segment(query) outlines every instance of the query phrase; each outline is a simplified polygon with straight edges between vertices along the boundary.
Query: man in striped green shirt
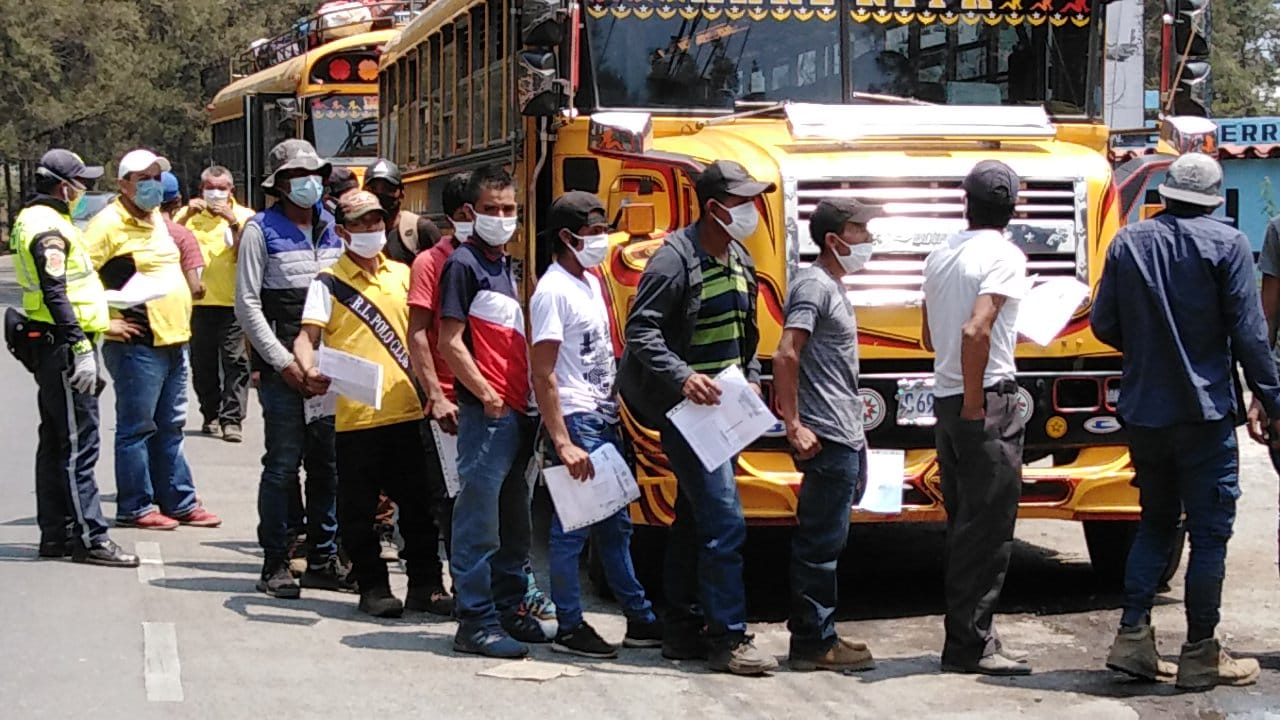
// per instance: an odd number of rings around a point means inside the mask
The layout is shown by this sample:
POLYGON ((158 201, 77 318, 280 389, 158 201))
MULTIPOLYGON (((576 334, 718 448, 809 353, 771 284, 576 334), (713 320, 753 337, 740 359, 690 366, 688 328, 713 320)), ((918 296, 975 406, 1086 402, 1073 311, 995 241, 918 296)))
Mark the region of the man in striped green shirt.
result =
POLYGON ((700 296, 701 303, 686 360, 691 368, 696 372, 714 376, 720 371, 732 365, 744 365, 744 335, 750 298, 748 294, 748 280, 745 268, 729 254, 723 262, 710 254, 699 244, 696 248, 703 278, 700 296))

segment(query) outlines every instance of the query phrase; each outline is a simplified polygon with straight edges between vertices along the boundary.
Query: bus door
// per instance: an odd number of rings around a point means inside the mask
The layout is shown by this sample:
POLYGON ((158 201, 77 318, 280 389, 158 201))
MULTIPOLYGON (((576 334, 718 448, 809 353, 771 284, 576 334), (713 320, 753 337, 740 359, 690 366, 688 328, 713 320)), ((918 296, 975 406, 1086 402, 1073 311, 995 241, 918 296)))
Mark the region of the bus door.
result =
POLYGON ((301 121, 303 114, 300 110, 298 99, 294 96, 280 94, 276 95, 250 95, 245 98, 246 136, 246 174, 247 184, 246 193, 250 206, 256 209, 262 209, 266 206, 265 197, 261 184, 268 176, 271 149, 284 140, 301 137, 301 121))

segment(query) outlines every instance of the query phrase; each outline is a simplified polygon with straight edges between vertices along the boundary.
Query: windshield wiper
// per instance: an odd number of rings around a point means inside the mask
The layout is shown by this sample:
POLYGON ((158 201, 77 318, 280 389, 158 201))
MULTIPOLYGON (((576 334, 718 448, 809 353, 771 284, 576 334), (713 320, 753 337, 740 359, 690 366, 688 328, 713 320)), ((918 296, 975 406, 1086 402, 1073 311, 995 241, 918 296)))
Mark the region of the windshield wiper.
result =
POLYGON ((694 125, 699 130, 705 127, 731 122, 739 119, 771 114, 783 109, 792 102, 787 100, 770 103, 763 103, 748 101, 735 101, 735 107, 745 106, 748 108, 741 111, 700 121, 694 125))
POLYGON ((851 99, 890 104, 901 104, 927 106, 934 106, 936 103, 913 98, 894 95, 862 92, 855 91, 850 94, 851 99))

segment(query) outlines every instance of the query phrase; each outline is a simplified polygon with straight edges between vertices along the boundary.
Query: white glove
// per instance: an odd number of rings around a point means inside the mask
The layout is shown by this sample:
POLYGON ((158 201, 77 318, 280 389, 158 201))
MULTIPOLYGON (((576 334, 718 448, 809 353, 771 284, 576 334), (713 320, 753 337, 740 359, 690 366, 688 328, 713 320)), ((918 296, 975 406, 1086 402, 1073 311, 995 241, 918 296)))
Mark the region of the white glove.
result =
POLYGON ((70 374, 69 383, 74 390, 82 394, 92 394, 96 388, 98 377, 98 369, 95 354, 92 350, 88 352, 74 355, 74 364, 70 374))

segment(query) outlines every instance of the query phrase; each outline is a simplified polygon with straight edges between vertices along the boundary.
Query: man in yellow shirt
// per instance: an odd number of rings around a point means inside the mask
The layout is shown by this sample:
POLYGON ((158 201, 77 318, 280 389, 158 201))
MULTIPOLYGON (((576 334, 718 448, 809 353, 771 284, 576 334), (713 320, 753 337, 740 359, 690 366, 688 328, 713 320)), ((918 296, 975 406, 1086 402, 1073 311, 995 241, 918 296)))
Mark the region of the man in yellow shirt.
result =
POLYGON ((175 221, 191 230, 197 238, 205 263, 203 279, 207 294, 193 302, 190 346, 192 378, 202 417, 202 432, 235 443, 243 441, 241 427, 246 411, 250 369, 245 339, 234 312, 237 255, 241 228, 255 214, 253 210, 238 204, 234 196, 234 179, 230 170, 222 166, 211 166, 201 174, 201 197, 192 199, 186 208, 178 214, 175 221))
POLYGON ((183 454, 183 434, 187 405, 187 373, 186 344, 190 336, 191 294, 181 269, 179 251, 169 234, 159 210, 163 197, 161 174, 171 169, 169 161, 141 148, 124 155, 118 167, 119 196, 92 220, 84 236, 92 263, 109 289, 121 289, 128 299, 146 300, 112 312, 138 326, 139 332, 127 338, 109 337, 103 348, 104 361, 114 382, 116 401, 115 473, 117 488, 117 526, 169 531, 179 526, 218 527, 222 521, 198 503, 190 469, 183 454))
POLYGON ((407 342, 409 267, 388 260, 382 251, 386 243, 385 214, 376 197, 364 190, 345 195, 339 202, 339 228, 346 250, 336 264, 320 272, 310 287, 302 315, 302 330, 294 344, 294 357, 305 372, 308 395, 329 391, 329 379, 320 373, 316 348, 322 339, 327 349, 344 352, 382 366, 382 393, 378 409, 339 395, 336 408, 336 450, 340 538, 353 563, 352 574, 360 589, 359 610, 376 617, 399 617, 405 609, 452 615, 452 597, 444 590, 438 546, 440 535, 430 509, 427 460, 421 429, 424 420, 423 403, 411 365, 407 342), (399 527, 406 544, 401 554, 410 581, 405 604, 391 594, 386 563, 379 556, 379 540, 373 524, 382 489, 399 507, 399 527))

